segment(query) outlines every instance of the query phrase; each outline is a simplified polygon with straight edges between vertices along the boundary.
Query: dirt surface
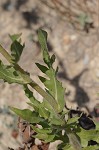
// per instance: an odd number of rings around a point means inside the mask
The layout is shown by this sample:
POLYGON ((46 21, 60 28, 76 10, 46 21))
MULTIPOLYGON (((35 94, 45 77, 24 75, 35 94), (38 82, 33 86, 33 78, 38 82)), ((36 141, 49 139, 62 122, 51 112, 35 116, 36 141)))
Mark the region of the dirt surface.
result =
MULTIPOLYGON (((25 70, 30 72, 32 78, 36 81, 42 86, 42 85, 36 76, 41 74, 36 67, 35 62, 42 62, 41 52, 40 48, 38 44, 37 35, 37 31, 40 27, 48 32, 48 45, 50 53, 55 53, 57 58, 56 65, 60 67, 58 77, 62 82, 63 80, 63 85, 66 89, 66 103, 69 108, 76 108, 78 105, 81 109, 86 107, 91 113, 94 107, 99 101, 99 45, 99 0, 50 0, 51 1, 45 0, 0 0, 0 42, 9 52, 11 42, 8 36, 8 34, 22 33, 22 39, 25 44, 25 48, 21 59, 19 63, 25 70)), ((0 150, 6 150, 8 146, 15 148, 20 144, 20 136, 13 136, 13 133, 17 128, 15 124, 17 121, 16 117, 11 113, 9 113, 9 109, 7 107, 10 105, 22 108, 22 109, 27 107, 26 103, 27 99, 24 95, 24 93, 21 86, 15 84, 9 85, 0 81, 0 150)), ((0 55, 0 58, 6 63, 5 59, 0 55)), ((41 98, 37 93, 36 95, 41 98)))

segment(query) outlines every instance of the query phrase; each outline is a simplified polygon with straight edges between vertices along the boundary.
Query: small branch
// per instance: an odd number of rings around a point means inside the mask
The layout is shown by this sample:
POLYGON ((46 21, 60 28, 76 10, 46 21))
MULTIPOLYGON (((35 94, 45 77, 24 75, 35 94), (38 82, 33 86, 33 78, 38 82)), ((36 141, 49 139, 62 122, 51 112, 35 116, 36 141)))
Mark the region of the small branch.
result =
POLYGON ((12 64, 12 60, 10 55, 9 54, 1 45, 0 43, 0 53, 5 57, 8 62, 12 64))

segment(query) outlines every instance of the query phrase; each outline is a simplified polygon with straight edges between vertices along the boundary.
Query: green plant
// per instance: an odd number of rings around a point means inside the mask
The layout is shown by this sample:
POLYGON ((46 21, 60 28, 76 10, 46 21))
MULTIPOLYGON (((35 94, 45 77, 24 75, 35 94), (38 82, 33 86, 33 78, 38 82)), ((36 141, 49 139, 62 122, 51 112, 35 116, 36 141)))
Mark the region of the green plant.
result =
POLYGON ((35 133, 36 134, 31 136, 34 138, 37 138, 44 142, 44 143, 48 143, 53 142, 57 140, 61 140, 61 144, 58 145, 57 149, 62 150, 98 150, 99 148, 99 128, 98 123, 95 123, 88 117, 83 113, 79 111, 75 111, 77 115, 73 118, 73 111, 75 110, 70 110, 66 107, 64 98, 65 90, 62 86, 62 84, 57 80, 57 76, 58 68, 54 69, 53 66, 54 61, 55 63, 55 55, 50 56, 48 52, 47 43, 47 33, 44 31, 40 29, 38 32, 38 36, 39 42, 41 46, 43 57, 43 58, 45 65, 40 64, 36 63, 37 67, 47 76, 45 77, 39 76, 40 81, 44 84, 45 88, 45 90, 44 90, 36 83, 30 78, 30 74, 24 71, 18 64, 18 62, 22 53, 25 44, 21 44, 20 34, 13 35, 9 35, 12 41, 11 48, 11 56, 0 44, 0 52, 7 60, 10 64, 11 65, 4 65, 2 61, 0 61, 0 79, 2 79, 6 82, 10 83, 17 83, 22 85, 25 92, 25 95, 29 98, 30 102, 28 103, 32 108, 33 110, 26 109, 22 110, 18 109, 19 108, 10 107, 10 109, 16 113, 19 116, 28 122, 35 133), (43 102, 41 102, 37 99, 34 97, 33 92, 28 88, 31 87, 37 91, 43 98, 43 102), (90 144, 91 141, 96 142, 95 145, 90 144), (83 125, 83 124, 85 123, 85 129, 83 125), (87 127, 89 124, 89 128, 87 127))

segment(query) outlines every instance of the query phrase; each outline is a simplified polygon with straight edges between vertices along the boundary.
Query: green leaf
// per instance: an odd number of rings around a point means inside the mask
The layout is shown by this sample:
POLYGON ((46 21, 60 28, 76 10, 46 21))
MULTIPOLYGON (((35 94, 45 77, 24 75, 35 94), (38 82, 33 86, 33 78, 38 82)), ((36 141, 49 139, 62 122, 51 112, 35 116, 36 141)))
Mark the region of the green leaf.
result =
POLYGON ((76 129, 79 131, 75 133, 80 137, 82 147, 86 147, 88 145, 88 141, 92 140, 97 142, 98 144, 99 142, 99 130, 91 129, 93 130, 85 130, 82 128, 78 129, 80 128, 76 129))
POLYGON ((21 110, 17 108, 11 107, 10 108, 10 109, 23 119, 29 122, 30 123, 39 123, 39 122, 44 120, 42 118, 37 115, 39 114, 28 109, 25 109, 21 110))
POLYGON ((36 134, 38 135, 32 136, 39 139, 44 140, 44 142, 49 143, 47 142, 52 142, 55 136, 56 135, 50 134, 40 133, 36 134))
POLYGON ((74 150, 71 146, 70 144, 65 144, 67 145, 63 147, 63 150, 74 150))
POLYGON ((33 105, 33 103, 27 102, 27 104, 33 108, 34 111, 35 109, 35 112, 38 112, 38 108, 33 105))
POLYGON ((99 150, 99 145, 92 145, 94 146, 88 146, 88 147, 81 149, 84 150, 99 150))
POLYGON ((51 115, 50 113, 49 122, 50 120, 50 125, 62 125, 60 126, 64 125, 65 122, 64 119, 63 119, 58 116, 56 116, 52 113, 51 115))
POLYGON ((43 59, 45 63, 47 66, 47 67, 37 63, 36 64, 39 69, 48 76, 49 80, 43 77, 38 76, 40 77, 39 78, 43 83, 47 89, 48 93, 53 96, 56 101, 58 105, 58 110, 60 113, 63 109, 65 105, 64 94, 65 94, 65 90, 62 86, 62 84, 58 81, 56 76, 57 74, 57 68, 56 71, 52 68, 54 67, 52 66, 55 61, 55 55, 52 55, 51 59, 50 56, 48 52, 47 43, 47 33, 43 30, 40 29, 38 32, 39 43, 40 43, 42 51, 43 51, 43 59))
POLYGON ((40 116, 46 118, 44 119, 48 119, 50 115, 50 112, 43 107, 42 102, 39 107, 39 114, 40 116))
POLYGON ((33 130, 37 133, 45 134, 49 134, 53 132, 52 131, 49 127, 49 129, 42 129, 41 127, 41 129, 34 126, 31 126, 33 130))
POLYGON ((77 122, 80 117, 73 117, 75 118, 71 118, 67 121, 67 125, 68 123, 69 125, 77 122))
POLYGON ((45 73, 49 78, 49 80, 43 77, 39 76, 39 78, 43 83, 48 90, 48 91, 50 94, 51 95, 54 97, 58 104, 58 109, 60 113, 63 109, 65 105, 64 95, 65 91, 65 90, 62 86, 62 84, 58 81, 56 77, 56 73, 53 68, 50 68, 50 69, 45 72, 45 73))
POLYGON ((15 35, 10 35, 10 37, 12 41, 11 48, 10 47, 11 51, 11 52, 13 63, 17 63, 19 60, 25 46, 23 43, 23 45, 19 42, 21 41, 16 40, 22 35, 20 34, 13 34, 15 35))
POLYGON ((29 99, 33 105, 37 108, 39 108, 40 102, 33 96, 33 92, 31 91, 30 90, 27 85, 22 86, 24 87, 24 90, 25 94, 29 99))
POLYGON ((49 68, 49 69, 46 67, 38 63, 36 63, 37 67, 44 73, 48 76, 49 80, 43 77, 39 76, 40 81, 41 80, 48 90, 49 93, 54 97, 58 104, 59 113, 60 112, 63 110, 63 109, 65 105, 64 95, 65 93, 65 89, 63 88, 61 83, 57 80, 56 76, 56 72, 53 68, 49 68))
POLYGON ((56 115, 49 103, 47 101, 43 101, 39 106, 39 110, 38 111, 40 116, 44 117, 44 118, 49 120, 51 124, 58 125, 62 125, 64 122, 60 117, 56 115))
POLYGON ((39 29, 38 32, 38 36, 39 42, 41 46, 41 48, 43 52, 43 59, 44 61, 47 65, 49 68, 51 66, 50 57, 48 52, 47 43, 47 32, 43 30, 39 29))
MULTIPOLYGON (((99 150, 99 146, 97 145, 92 145, 94 146, 89 146, 85 148, 82 148, 82 150, 99 150)), ((61 148, 64 150, 75 150, 70 146, 72 145, 66 144, 67 145, 61 148)))
POLYGON ((47 119, 45 119, 45 120, 39 123, 40 126, 41 124, 42 128, 46 129, 49 129, 50 127, 49 123, 47 119))
MULTIPOLYGON (((60 122, 62 123, 62 119, 61 121, 60 120, 59 116, 57 115, 56 114, 52 108, 48 101, 44 100, 43 99, 42 106, 43 104, 43 108, 46 108, 44 109, 48 111, 48 120, 52 120, 52 118, 55 118, 59 119, 59 123, 60 122)), ((55 121, 55 120, 54 119, 54 121, 55 121)))
POLYGON ((15 62, 13 63, 17 63, 19 60, 25 45, 21 45, 19 42, 15 41, 11 44, 11 50, 12 60, 15 62))
POLYGON ((48 101, 44 100, 43 100, 42 104, 44 107, 45 108, 52 114, 54 114, 55 113, 52 108, 48 101))
POLYGON ((16 71, 12 66, 8 66, 4 65, 0 60, 0 79, 2 79, 6 82, 11 83, 9 84, 13 83, 26 84, 29 82, 24 79, 23 78, 18 71, 16 71))

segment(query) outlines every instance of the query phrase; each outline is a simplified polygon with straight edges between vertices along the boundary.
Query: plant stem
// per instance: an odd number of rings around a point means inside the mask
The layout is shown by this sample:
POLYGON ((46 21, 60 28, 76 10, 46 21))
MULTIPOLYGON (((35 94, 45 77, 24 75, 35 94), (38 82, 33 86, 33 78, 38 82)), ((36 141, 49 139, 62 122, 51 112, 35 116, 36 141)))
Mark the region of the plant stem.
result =
POLYGON ((12 60, 10 55, 9 54, 1 45, 0 43, 0 53, 5 57, 8 62, 12 64, 12 60))

